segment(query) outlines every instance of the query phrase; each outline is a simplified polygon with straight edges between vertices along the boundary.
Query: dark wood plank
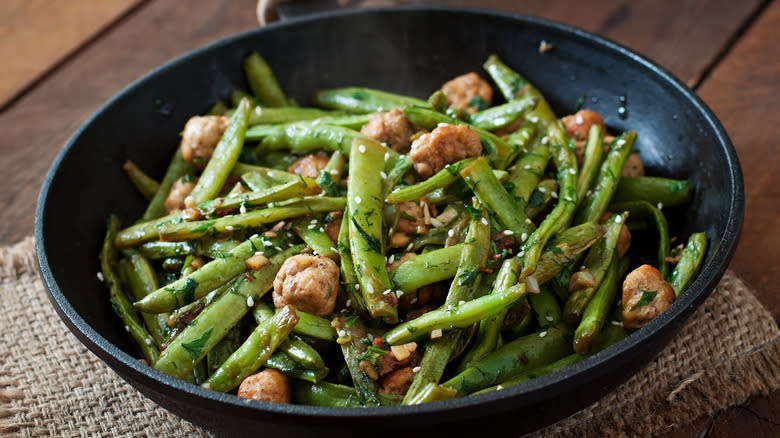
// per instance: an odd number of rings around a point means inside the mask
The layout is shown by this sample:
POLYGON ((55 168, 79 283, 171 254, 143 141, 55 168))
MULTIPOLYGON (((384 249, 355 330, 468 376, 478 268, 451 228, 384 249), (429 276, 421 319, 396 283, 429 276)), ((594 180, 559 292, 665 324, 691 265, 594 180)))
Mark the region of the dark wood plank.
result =
POLYGON ((777 122, 780 106, 777 94, 780 89, 780 54, 778 32, 780 25, 780 2, 774 1, 765 11, 755 24, 738 42, 730 53, 699 88, 698 93, 709 105, 724 125, 737 150, 744 174, 746 194, 746 214, 739 245, 731 267, 757 289, 760 299, 776 318, 780 317, 780 294, 775 290, 780 278, 780 266, 776 263, 780 255, 780 181, 778 147, 780 128, 777 122))
POLYGON ((30 85, 73 51, 77 49, 131 8, 144 0, 105 0, 97 2, 90 0, 70 0, 66 2, 53 2, 46 0, 4 0, 0 5, 0 57, 4 64, 3 74, 0 78, 0 109, 16 95, 30 85))

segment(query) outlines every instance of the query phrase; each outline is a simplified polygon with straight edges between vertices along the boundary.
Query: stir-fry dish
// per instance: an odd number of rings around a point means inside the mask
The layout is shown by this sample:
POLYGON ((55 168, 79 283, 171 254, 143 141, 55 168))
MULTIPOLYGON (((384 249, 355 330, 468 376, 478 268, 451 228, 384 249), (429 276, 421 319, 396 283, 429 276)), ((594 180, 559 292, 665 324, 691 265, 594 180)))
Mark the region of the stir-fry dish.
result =
POLYGON ((160 182, 150 177, 129 160, 123 167, 129 178, 150 203, 136 223, 123 225, 112 215, 100 255, 101 273, 113 308, 148 366, 202 387, 265 401, 340 407, 411 405, 499 390, 572 365, 616 343, 664 312, 691 284, 705 257, 707 239, 699 232, 673 246, 665 213, 688 205, 695 189, 689 181, 647 176, 635 147, 636 131, 609 133, 600 114, 584 109, 559 119, 538 89, 494 55, 485 60, 483 73, 471 72, 447 81, 426 100, 373 89, 353 87, 316 91, 312 107, 300 107, 286 97, 263 57, 253 52, 242 64, 251 92, 234 91, 231 104, 217 103, 206 115, 192 117, 183 128, 179 146, 160 182))

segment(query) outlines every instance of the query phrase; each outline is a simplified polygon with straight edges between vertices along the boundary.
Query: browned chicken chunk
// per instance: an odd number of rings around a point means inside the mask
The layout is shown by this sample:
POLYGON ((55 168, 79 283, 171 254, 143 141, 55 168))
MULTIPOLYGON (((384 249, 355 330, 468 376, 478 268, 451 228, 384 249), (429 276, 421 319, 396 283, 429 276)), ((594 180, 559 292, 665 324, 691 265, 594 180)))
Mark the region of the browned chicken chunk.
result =
POLYGON ((604 130, 605 128, 603 119, 600 114, 589 110, 579 110, 577 113, 563 117, 562 120, 569 136, 574 142, 579 142, 587 140, 588 135, 591 125, 596 124, 600 125, 604 130))
POLYGON ((465 111, 469 113, 475 113, 481 108, 487 107, 491 105, 493 92, 492 87, 476 73, 472 72, 457 77, 444 84, 441 89, 447 98, 448 105, 454 108, 465 111))
POLYGON ((436 216, 435 208, 424 200, 418 201, 410 201, 399 203, 400 217, 396 226, 395 231, 400 233, 409 234, 423 234, 427 232, 430 224, 430 218, 436 216))
POLYGON ((404 396, 408 390, 414 377, 413 367, 409 366, 404 366, 393 371, 383 377, 380 389, 379 391, 383 393, 400 396, 404 396))
POLYGON ((319 316, 327 316, 334 311, 338 294, 339 268, 333 260, 325 257, 301 254, 289 258, 285 261, 276 276, 273 283, 274 289, 272 295, 274 304, 278 309, 288 304, 299 310, 319 316))
POLYGON ((338 239, 338 235, 340 231, 342 223, 343 212, 339 211, 329 213, 330 219, 325 228, 325 232, 333 243, 337 244, 338 239))
POLYGON ((623 282, 622 303, 622 312, 623 326, 629 330, 635 330, 643 326, 666 310, 675 301, 675 294, 671 285, 664 280, 657 269, 646 264, 637 268, 628 274, 623 282))
POLYGON ((639 153, 633 153, 628 156, 626 161, 622 170, 622 176, 629 176, 636 177, 645 175, 645 170, 642 162, 638 154, 639 153))
POLYGON ((181 147, 182 157, 196 167, 202 169, 211 157, 218 143, 228 126, 230 121, 229 117, 221 116, 197 116, 189 119, 185 126, 182 134, 181 147))
POLYGON ((447 164, 451 164, 466 158, 480 156, 482 152, 482 144, 478 134, 464 125, 456 125, 442 124, 429 133, 424 134, 412 143, 410 155, 415 171, 423 177, 428 177, 443 169, 447 164))
POLYGON ((320 172, 327 164, 329 160, 328 156, 321 154, 310 154, 302 157, 288 167, 288 172, 311 178, 317 178, 320 172))
POLYGON ((243 380, 239 387, 237 394, 239 397, 278 403, 290 403, 292 391, 291 386, 286 375, 275 369, 267 368, 260 372, 249 376, 243 380))
POLYGON ((368 123, 362 127, 361 132, 363 134, 385 143, 392 149, 398 152, 403 153, 408 152, 411 143, 410 139, 413 133, 412 126, 401 110, 394 107, 391 111, 377 114, 371 117, 368 123))
POLYGON ((175 181, 165 201, 165 207, 166 213, 170 213, 175 210, 179 210, 185 208, 184 201, 186 197, 190 194, 196 185, 196 179, 192 177, 186 176, 175 181))

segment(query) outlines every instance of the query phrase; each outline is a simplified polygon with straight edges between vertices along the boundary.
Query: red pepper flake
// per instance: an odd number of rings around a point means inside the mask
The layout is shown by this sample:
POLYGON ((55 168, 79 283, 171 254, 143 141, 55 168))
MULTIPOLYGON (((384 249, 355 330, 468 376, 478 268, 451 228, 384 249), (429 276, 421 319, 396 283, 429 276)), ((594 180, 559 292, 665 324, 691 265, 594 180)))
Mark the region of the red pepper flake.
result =
POLYGON ((244 275, 245 279, 250 282, 254 280, 254 278, 249 272, 245 272, 244 275))
POLYGON ((495 271, 491 268, 483 267, 478 267, 477 269, 482 272, 487 273, 489 274, 494 272, 495 271))

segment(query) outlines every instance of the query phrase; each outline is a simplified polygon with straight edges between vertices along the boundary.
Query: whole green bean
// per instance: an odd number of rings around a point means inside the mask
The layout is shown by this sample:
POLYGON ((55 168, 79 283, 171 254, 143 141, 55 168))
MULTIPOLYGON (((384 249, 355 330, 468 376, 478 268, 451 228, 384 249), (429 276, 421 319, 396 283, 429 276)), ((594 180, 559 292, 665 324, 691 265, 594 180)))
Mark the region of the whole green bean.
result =
POLYGON ((139 192, 147 201, 152 201, 161 184, 146 174, 140 169, 139 169, 135 163, 128 159, 122 166, 122 168, 125 172, 130 180, 139 192))
POLYGON ((271 69, 266 62, 257 52, 254 52, 244 59, 243 64, 244 73, 252 91, 257 98, 260 104, 273 107, 279 107, 287 105, 288 101, 280 87, 271 69))
POLYGON ((681 256, 670 276, 669 281, 674 290, 677 298, 689 287, 699 270, 705 256, 707 247, 707 239, 704 232, 691 234, 684 248, 681 256))
POLYGON ((248 125, 251 126, 261 124, 271 124, 288 123, 300 121, 313 120, 334 115, 334 112, 315 108, 308 108, 284 106, 280 107, 256 106, 249 112, 248 125))
POLYGON ((381 174, 384 169, 380 166, 384 162, 385 148, 373 139, 369 141, 356 140, 353 144, 349 163, 351 183, 348 185, 347 202, 350 214, 349 221, 349 240, 352 258, 365 305, 371 317, 384 320, 391 323, 397 321, 397 300, 391 289, 391 285, 385 264, 382 231, 383 188, 381 174))
POLYGON ((363 295, 359 290, 359 283, 352 256, 349 238, 351 223, 349 209, 346 209, 343 214, 341 225, 337 239, 337 248, 340 260, 340 268, 341 276, 340 281, 344 288, 349 298, 349 306, 364 315, 368 314, 363 295))
POLYGON ((217 391, 226 392, 235 388, 247 377, 259 369, 271 355, 279 344, 284 340, 298 321, 298 315, 294 307, 288 305, 278 311, 274 316, 258 326, 241 346, 209 378, 202 386, 217 391))
MULTIPOLYGON (((128 267, 124 272, 125 283, 135 299, 139 300, 158 289, 158 283, 157 276, 152 265, 140 252, 134 249, 127 249, 122 252, 129 262, 128 267)), ((166 339, 167 335, 167 327, 168 313, 155 314, 142 313, 140 315, 157 346, 161 346, 166 339)))
POLYGON ((511 169, 507 184, 509 193, 516 198, 523 208, 528 208, 531 198, 533 192, 539 183, 540 178, 544 175, 544 171, 550 158, 550 152, 548 147, 537 142, 529 152, 521 157, 511 169))
POLYGON ((118 255, 113 243, 119 226, 119 219, 113 215, 108 218, 107 229, 99 257, 100 261, 102 278, 109 291, 109 300, 114 313, 120 318, 126 330, 134 340, 145 359, 150 364, 154 364, 159 356, 159 352, 152 339, 126 295, 121 289, 120 283, 114 268, 117 262, 118 255))
POLYGON ((631 201, 610 204, 608 208, 613 209, 610 211, 627 211, 632 222, 639 220, 647 220, 652 221, 657 231, 659 243, 656 256, 659 270, 663 278, 668 278, 669 272, 669 268, 666 259, 670 252, 670 240, 667 220, 663 212, 653 205, 645 201, 631 201))
MULTIPOLYGON (((295 403, 316 406, 337 407, 341 408, 346 407, 365 407, 357 392, 353 387, 331 383, 326 381, 322 381, 317 383, 312 383, 296 379, 293 383, 293 399, 295 403)), ((392 396, 387 394, 379 393, 378 398, 380 406, 388 406, 397 405, 399 401, 398 397, 392 396)))
POLYGON ((458 261, 463 249, 463 244, 458 244, 420 254, 406 261, 390 272, 390 278, 394 288, 405 293, 410 293, 423 286, 454 277, 457 271, 458 261))
POLYGON ((466 116, 466 120, 471 124, 481 129, 491 131, 505 126, 513 122, 521 117, 535 108, 538 103, 539 99, 534 97, 526 97, 510 101, 504 104, 494 106, 466 116))
POLYGON ((152 260, 174 257, 184 256, 196 253, 197 247, 191 242, 168 242, 152 241, 143 244, 137 247, 138 251, 145 257, 152 260))
POLYGON ((321 90, 317 91, 313 99, 315 105, 328 108, 339 109, 357 113, 371 113, 375 112, 388 111, 395 107, 402 108, 408 106, 413 106, 430 107, 426 101, 420 99, 368 88, 348 87, 339 89, 321 90))
POLYGON ((337 338, 337 334, 335 330, 331 325, 330 321, 321 317, 304 312, 298 311, 299 322, 293 329, 294 333, 302 336, 325 341, 335 341, 337 338))
POLYGON ((560 305, 554 293, 549 287, 542 285, 538 294, 529 294, 528 299, 533 311, 536 316, 538 325, 542 327, 554 325, 558 325, 563 319, 563 313, 560 305))
POLYGON ((275 352, 266 360, 265 367, 277 369, 287 376, 296 379, 298 379, 313 383, 321 382, 327 375, 330 369, 326 368, 307 368, 294 360, 287 354, 281 351, 281 345, 278 351, 275 352))
POLYGON ((218 195, 229 175, 232 168, 237 161, 242 149, 247 128, 248 114, 251 108, 251 102, 243 100, 239 105, 228 127, 218 143, 212 155, 200 176, 196 185, 190 194, 196 203, 198 203, 212 199, 218 195))

